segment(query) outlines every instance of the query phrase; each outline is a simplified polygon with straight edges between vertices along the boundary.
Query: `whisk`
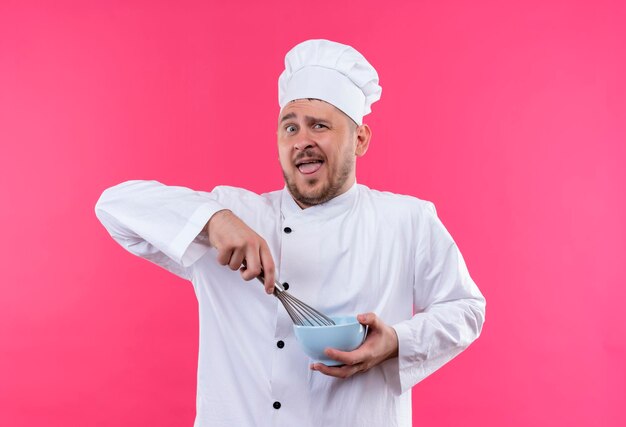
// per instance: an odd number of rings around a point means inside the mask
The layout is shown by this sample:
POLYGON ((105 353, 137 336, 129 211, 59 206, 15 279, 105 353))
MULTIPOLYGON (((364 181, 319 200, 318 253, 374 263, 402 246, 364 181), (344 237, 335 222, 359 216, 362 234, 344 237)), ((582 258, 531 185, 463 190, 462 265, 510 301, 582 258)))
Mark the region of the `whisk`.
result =
MULTIPOLYGON (((294 324, 302 326, 326 326, 335 325, 335 322, 327 316, 311 307, 293 296, 286 291, 281 283, 276 280, 273 295, 278 298, 291 318, 294 324)), ((265 283, 263 271, 257 278, 261 283, 265 283)))

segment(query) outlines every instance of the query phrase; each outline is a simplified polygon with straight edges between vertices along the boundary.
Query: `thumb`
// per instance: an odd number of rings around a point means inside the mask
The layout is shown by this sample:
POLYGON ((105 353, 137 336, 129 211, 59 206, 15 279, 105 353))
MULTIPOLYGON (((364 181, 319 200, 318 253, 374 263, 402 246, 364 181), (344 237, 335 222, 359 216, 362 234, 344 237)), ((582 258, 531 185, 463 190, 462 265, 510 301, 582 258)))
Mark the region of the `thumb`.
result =
POLYGON ((373 325, 377 322, 377 317, 375 313, 369 313, 361 314, 357 315, 357 319, 361 324, 366 325, 373 325))

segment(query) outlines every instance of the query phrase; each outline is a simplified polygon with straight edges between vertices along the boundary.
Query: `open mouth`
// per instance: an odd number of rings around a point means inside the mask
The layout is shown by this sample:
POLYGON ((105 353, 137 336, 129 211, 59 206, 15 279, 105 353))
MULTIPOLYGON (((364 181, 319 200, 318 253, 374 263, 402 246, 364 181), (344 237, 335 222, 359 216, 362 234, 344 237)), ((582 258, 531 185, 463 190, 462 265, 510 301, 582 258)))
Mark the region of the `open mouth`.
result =
POLYGON ((296 166, 300 172, 307 175, 312 174, 318 171, 321 167, 324 162, 318 159, 310 159, 308 160, 303 160, 296 163, 296 166))

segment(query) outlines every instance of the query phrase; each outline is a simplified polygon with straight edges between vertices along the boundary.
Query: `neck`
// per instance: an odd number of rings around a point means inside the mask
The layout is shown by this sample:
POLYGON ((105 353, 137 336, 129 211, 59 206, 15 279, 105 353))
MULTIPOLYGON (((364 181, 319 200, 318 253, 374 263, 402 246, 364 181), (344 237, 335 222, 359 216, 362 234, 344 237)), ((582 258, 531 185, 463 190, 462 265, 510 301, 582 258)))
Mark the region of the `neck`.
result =
POLYGON ((315 203, 308 203, 295 197, 288 187, 289 192, 292 198, 299 207, 303 210, 314 206, 326 203, 347 192, 354 185, 356 181, 355 177, 352 177, 349 181, 344 184, 341 188, 330 197, 326 198, 321 198, 319 202, 315 203))

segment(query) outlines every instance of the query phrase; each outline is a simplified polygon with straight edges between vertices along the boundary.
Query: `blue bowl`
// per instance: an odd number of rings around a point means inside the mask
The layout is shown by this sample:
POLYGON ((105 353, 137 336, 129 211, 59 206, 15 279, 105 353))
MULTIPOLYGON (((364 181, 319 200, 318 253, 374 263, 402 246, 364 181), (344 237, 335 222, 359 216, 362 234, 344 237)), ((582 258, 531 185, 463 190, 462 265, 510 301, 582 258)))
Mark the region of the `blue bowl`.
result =
POLYGON ((352 351, 359 347, 365 339, 368 328, 360 324, 357 320, 355 316, 329 316, 337 325, 325 326, 305 326, 293 325, 294 331, 297 340, 300 344, 305 354, 315 361, 330 366, 338 366, 343 364, 341 362, 328 358, 324 353, 325 348, 332 348, 344 351, 352 351))

